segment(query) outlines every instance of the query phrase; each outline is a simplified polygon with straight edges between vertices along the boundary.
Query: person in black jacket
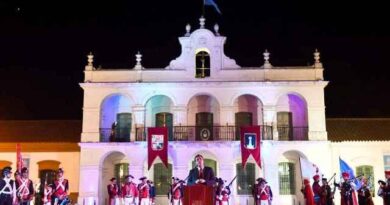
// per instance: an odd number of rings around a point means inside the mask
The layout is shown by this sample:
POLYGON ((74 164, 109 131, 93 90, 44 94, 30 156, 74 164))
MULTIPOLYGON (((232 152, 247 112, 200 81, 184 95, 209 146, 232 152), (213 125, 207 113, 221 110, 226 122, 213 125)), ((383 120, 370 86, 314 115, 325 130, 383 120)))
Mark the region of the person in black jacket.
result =
POLYGON ((188 178, 187 185, 191 186, 192 185, 199 184, 203 184, 209 186, 213 186, 215 183, 215 178, 213 169, 210 167, 204 166, 204 159, 202 155, 199 154, 195 156, 196 165, 198 165, 196 167, 190 170, 188 178))
POLYGON ((11 179, 12 169, 11 167, 5 167, 2 171, 3 178, 1 179, 0 180, 0 205, 11 205, 16 203, 16 188, 15 181, 11 179))

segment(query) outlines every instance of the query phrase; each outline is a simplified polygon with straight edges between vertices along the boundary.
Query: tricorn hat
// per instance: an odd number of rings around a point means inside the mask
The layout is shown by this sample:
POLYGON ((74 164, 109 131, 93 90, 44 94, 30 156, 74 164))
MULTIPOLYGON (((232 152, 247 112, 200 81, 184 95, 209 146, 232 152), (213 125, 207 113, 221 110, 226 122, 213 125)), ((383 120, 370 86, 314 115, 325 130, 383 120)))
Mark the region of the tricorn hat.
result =
POLYGON ((140 180, 144 180, 148 178, 144 176, 140 178, 138 179, 140 180))
POLYGON ((111 182, 117 179, 114 177, 110 179, 111 182))

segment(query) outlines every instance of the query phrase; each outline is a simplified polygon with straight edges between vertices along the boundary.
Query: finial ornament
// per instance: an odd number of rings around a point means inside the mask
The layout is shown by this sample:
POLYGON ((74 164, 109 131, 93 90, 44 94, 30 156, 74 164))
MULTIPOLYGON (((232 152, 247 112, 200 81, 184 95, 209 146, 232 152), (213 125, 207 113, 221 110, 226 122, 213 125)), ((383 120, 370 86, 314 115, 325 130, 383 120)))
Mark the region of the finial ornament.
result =
POLYGON ((267 49, 266 49, 263 54, 264 58, 264 65, 263 65, 265 69, 269 69, 273 67, 272 66, 269 61, 270 57, 269 58, 270 54, 267 49))
POLYGON ((215 35, 217 36, 221 35, 219 33, 219 26, 220 25, 216 24, 214 26, 215 35))
POLYGON ((202 15, 199 19, 200 23, 200 28, 203 29, 205 25, 205 20, 206 20, 202 15))
POLYGON ((142 69, 142 63, 141 65, 142 58, 142 54, 138 51, 136 55, 135 54, 136 58, 136 64, 134 68, 135 69, 139 70, 142 69))
POLYGON ((322 63, 320 61, 320 53, 317 48, 316 50, 315 48, 315 52, 313 53, 314 57, 314 63, 313 67, 316 68, 322 68, 322 63))
POLYGON ((93 66, 94 56, 92 53, 93 52, 89 52, 88 56, 87 54, 88 61, 87 59, 88 63, 88 66, 93 66))
POLYGON ((185 35, 186 37, 190 36, 191 25, 189 24, 187 24, 185 28, 186 30, 186 34, 185 35))
POLYGON ((94 54, 93 56, 92 52, 88 52, 90 53, 87 55, 87 65, 85 66, 85 70, 86 70, 90 71, 95 69, 93 66, 94 58, 94 54))

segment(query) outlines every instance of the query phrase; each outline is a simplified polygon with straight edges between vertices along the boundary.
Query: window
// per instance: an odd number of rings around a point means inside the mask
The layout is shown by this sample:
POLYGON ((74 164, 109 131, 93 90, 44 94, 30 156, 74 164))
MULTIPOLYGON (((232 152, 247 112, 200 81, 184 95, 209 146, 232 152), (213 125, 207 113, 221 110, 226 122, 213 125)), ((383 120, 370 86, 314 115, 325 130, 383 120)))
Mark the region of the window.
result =
POLYGON ((365 175, 363 176, 366 177, 371 188, 370 192, 373 197, 375 196, 375 188, 374 173, 373 166, 365 165, 360 166, 356 167, 356 174, 357 176, 361 175, 365 175))
POLYGON ((237 181, 237 191, 238 195, 251 195, 252 193, 253 186, 255 183, 255 166, 257 166, 253 163, 247 163, 245 169, 242 167, 242 163, 238 163, 237 165, 236 163, 237 181))
POLYGON ((280 195, 294 195, 295 193, 295 167, 294 163, 288 162, 282 162, 280 163, 279 164, 279 189, 280 195))
POLYGON ((390 170, 390 155, 386 155, 382 158, 384 158, 384 167, 385 171, 386 171, 390 170))
POLYGON ((204 51, 201 51, 196 54, 196 78, 201 78, 210 77, 210 57, 208 53, 204 51))
POLYGON ((115 164, 115 171, 114 169, 115 176, 118 182, 123 183, 124 183, 125 180, 124 177, 125 176, 129 174, 129 163, 118 163, 120 164, 115 164))
POLYGON ((154 166, 153 170, 154 172, 154 183, 156 191, 156 195, 166 195, 169 191, 172 175, 172 164, 168 164, 168 168, 167 169, 163 163, 156 163, 154 166))

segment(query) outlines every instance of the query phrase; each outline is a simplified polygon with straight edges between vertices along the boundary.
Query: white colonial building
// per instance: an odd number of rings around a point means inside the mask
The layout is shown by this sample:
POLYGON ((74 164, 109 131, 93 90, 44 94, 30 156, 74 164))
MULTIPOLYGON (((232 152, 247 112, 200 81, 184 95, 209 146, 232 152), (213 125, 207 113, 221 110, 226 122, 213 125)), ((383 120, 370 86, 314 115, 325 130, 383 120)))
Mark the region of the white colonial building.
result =
POLYGON ((227 38, 218 34, 218 25, 214 26, 214 32, 205 28, 205 19, 200 18, 200 28, 193 31, 187 24, 186 33, 179 39, 182 53, 165 67, 159 68, 143 68, 140 52, 136 56, 136 64, 134 68, 120 69, 98 69, 93 66, 93 54, 88 55, 88 64, 85 68, 85 81, 79 85, 84 89, 84 97, 82 131, 80 146, 80 167, 78 204, 106 204, 108 199, 106 187, 111 177, 115 176, 120 178, 129 173, 136 177, 146 176, 155 182, 157 190, 157 204, 164 205, 169 204, 166 196, 171 175, 184 179, 193 165, 193 159, 196 154, 204 154, 207 165, 213 167, 216 175, 229 181, 238 175, 232 186, 231 204, 252 204, 251 187, 259 176, 265 177, 272 188, 274 195, 274 204, 303 204, 303 197, 300 191, 302 180, 300 174, 299 157, 305 158, 319 165, 326 177, 330 177, 333 173, 339 173, 338 160, 340 156, 362 172, 374 174, 382 179, 384 167, 383 156, 390 151, 385 145, 375 142, 353 142, 333 143, 328 140, 325 115, 324 90, 328 82, 323 79, 323 70, 318 51, 314 52, 313 66, 289 67, 272 67, 269 52, 264 52, 264 64, 251 67, 242 67, 224 54, 224 45, 227 38), (262 168, 257 167, 252 158, 244 171, 241 165, 241 157, 239 137, 239 127, 244 125, 260 125, 262 134, 261 154, 262 168), (166 126, 169 130, 168 170, 158 161, 147 171, 147 154, 146 127, 166 126), (361 154, 365 148, 370 149, 370 153, 361 154))

